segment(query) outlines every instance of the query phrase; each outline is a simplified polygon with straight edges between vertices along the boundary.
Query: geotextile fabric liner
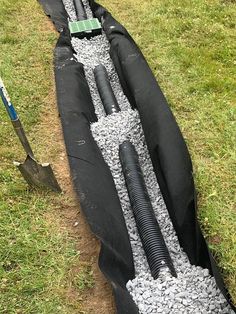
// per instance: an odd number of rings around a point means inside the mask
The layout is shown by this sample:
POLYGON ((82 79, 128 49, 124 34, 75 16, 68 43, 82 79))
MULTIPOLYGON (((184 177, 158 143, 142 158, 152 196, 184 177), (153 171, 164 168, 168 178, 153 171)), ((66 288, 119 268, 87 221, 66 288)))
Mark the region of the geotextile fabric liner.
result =
POLYGON ((119 313, 131 313, 126 311, 130 308, 131 312, 137 313, 136 307, 125 286, 127 281, 134 277, 134 268, 131 248, 126 227, 119 200, 111 173, 90 131, 90 123, 96 121, 96 117, 89 89, 84 72, 83 65, 75 61, 72 55, 71 50, 67 45, 67 35, 62 33, 55 50, 55 71, 58 105, 72 178, 75 190, 79 198, 81 206, 92 231, 101 241, 101 249, 99 259, 99 266, 112 285, 117 302, 117 308, 119 313))
MULTIPOLYGON (((74 60, 67 23, 68 17, 61 0, 38 0, 43 6, 46 14, 50 17, 61 34, 55 50, 55 74, 58 104, 73 182, 80 201, 81 207, 93 232, 101 241, 101 250, 99 258, 99 264, 100 268, 112 285, 118 313, 138 313, 137 308, 125 287, 127 280, 134 278, 134 271, 131 247, 120 204, 112 176, 90 131, 90 123, 97 120, 82 65, 74 60)), ((125 94, 133 107, 138 109, 147 144, 159 185, 180 243, 192 264, 208 268, 214 277, 220 289, 235 312, 235 308, 231 301, 219 271, 203 237, 196 216, 197 207, 195 189, 192 174, 192 163, 185 142, 163 94, 155 78, 141 52, 124 27, 117 22, 105 9, 93 1, 89 2, 96 17, 103 21, 103 27, 111 46, 110 53, 116 69, 125 94)))

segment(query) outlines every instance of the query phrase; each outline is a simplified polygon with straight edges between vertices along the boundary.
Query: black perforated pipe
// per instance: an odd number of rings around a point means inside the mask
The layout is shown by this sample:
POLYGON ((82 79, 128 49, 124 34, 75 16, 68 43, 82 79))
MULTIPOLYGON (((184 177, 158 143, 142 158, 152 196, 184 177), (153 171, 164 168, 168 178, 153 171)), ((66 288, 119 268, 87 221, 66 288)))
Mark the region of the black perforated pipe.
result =
POLYGON ((109 81, 108 75, 105 67, 101 64, 94 68, 94 74, 96 83, 101 99, 103 103, 104 108, 107 115, 120 111, 120 108, 117 101, 109 81))
POLYGON ((80 20, 85 20, 87 19, 87 15, 82 2, 81 0, 73 0, 74 2, 74 4, 76 12, 77 18, 80 22, 80 20))
POLYGON ((158 277, 160 269, 165 266, 168 267, 173 276, 177 277, 172 261, 159 226, 154 213, 144 180, 137 153, 134 146, 128 141, 124 141, 119 147, 120 159, 130 200, 138 230, 152 275, 155 280, 158 277))

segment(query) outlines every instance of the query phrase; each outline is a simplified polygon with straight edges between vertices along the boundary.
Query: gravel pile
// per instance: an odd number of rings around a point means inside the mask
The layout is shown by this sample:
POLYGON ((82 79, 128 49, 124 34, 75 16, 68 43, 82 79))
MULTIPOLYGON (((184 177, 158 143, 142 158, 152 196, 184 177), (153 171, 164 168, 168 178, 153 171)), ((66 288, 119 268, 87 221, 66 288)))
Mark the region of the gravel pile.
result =
MULTIPOLYGON (((141 314, 156 313, 164 313, 185 314, 189 313, 204 314, 210 313, 229 314, 234 313, 230 308, 216 285, 214 278, 210 276, 208 270, 191 265, 186 255, 180 246, 159 188, 148 152, 138 112, 131 109, 130 105, 121 88, 117 74, 109 55, 109 44, 104 33, 89 40, 73 38, 72 44, 76 52, 77 60, 84 64, 86 76, 90 89, 97 116, 99 121, 92 124, 91 129, 94 137, 106 161, 110 168, 116 185, 132 246, 136 277, 127 283, 127 287, 138 307, 141 314), (119 144, 128 139, 133 143, 138 153, 145 180, 153 207, 175 267, 178 277, 172 277, 167 269, 163 269, 158 279, 154 280, 151 276, 150 272, 137 230, 119 160, 119 144), (97 90, 93 72, 94 67, 101 63, 106 66, 114 93, 122 111, 106 116, 97 90)), ((72 0, 63 0, 67 11, 72 20, 76 19, 75 12, 72 0)), ((83 0, 88 16, 91 17, 91 11, 86 0, 83 0)))

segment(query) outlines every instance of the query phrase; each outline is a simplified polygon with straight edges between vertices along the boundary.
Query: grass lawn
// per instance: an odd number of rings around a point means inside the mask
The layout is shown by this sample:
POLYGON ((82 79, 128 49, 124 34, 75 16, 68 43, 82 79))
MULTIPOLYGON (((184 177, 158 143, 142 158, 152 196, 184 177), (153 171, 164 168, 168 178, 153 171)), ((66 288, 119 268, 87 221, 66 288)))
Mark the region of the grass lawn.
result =
MULTIPOLYGON (((23 160, 25 155, 13 130, 1 101, 0 102, 0 235, 0 313, 10 314, 15 313, 47 313, 82 313, 78 298, 72 301, 67 295, 69 290, 80 291, 93 286, 93 278, 88 266, 84 264, 72 279, 71 269, 78 266, 80 259, 79 253, 76 249, 74 239, 61 227, 60 214, 60 204, 67 202, 65 196, 52 193, 40 192, 30 192, 18 171, 12 164, 12 160, 23 160)), ((53 88, 53 68, 52 64, 53 50, 58 35, 54 31, 36 0, 0 0, 0 45, 1 49, 0 58, 0 72, 14 104, 19 112, 37 157, 41 161, 48 161, 50 152, 50 161, 57 155, 57 149, 47 147, 46 134, 40 128, 40 113, 47 108, 47 114, 49 121, 52 110, 50 106, 54 99, 53 88)))
POLYGON ((165 94, 186 140, 192 157, 195 175, 195 180, 198 192, 199 218, 206 238, 223 272, 225 280, 233 298, 236 304, 236 222, 235 193, 236 183, 235 179, 236 163, 235 137, 236 133, 235 123, 236 109, 235 105, 236 97, 236 26, 236 2, 228 0, 196 0, 192 1, 182 0, 145 0, 141 1, 133 0, 100 0, 99 2, 112 12, 114 16, 126 27, 141 48, 165 94))

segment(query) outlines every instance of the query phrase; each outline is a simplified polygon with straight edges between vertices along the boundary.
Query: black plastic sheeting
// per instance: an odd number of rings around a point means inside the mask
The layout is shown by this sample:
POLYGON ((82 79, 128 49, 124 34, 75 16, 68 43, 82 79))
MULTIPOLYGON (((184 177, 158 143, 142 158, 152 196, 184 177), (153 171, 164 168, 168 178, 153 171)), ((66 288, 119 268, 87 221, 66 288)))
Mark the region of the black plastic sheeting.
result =
MULTIPOLYGON (((101 250, 99 258, 99 264, 100 268, 112 285, 118 313, 139 313, 125 286, 126 282, 134 277, 134 269, 131 248, 119 200, 110 171, 102 156, 90 131, 90 123, 96 121, 96 117, 89 90, 84 74, 83 65, 74 60, 67 23, 68 17, 61 0, 38 0, 43 6, 46 14, 50 17, 61 34, 55 50, 55 74, 58 104, 63 130, 72 178, 82 209, 85 214, 92 231, 101 241, 101 250)), ((146 140, 153 165, 160 187, 181 246, 187 254, 191 263, 208 269, 215 278, 218 285, 231 307, 236 312, 216 264, 209 250, 201 232, 196 216, 197 209, 196 194, 192 174, 192 163, 185 142, 163 94, 143 55, 124 27, 120 24, 102 7, 95 2, 90 0, 91 7, 96 17, 103 21, 103 27, 111 45, 110 53, 120 79, 123 89, 133 108, 138 108, 146 140)))

